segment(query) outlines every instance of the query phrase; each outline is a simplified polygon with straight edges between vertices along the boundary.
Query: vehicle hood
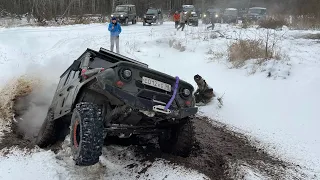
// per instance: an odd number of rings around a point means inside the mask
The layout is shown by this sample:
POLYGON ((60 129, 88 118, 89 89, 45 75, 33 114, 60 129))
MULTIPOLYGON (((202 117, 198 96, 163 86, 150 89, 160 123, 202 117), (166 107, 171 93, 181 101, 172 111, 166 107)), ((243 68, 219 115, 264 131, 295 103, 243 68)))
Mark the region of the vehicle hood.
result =
POLYGON ((248 13, 249 16, 260 16, 260 14, 256 13, 248 13))
POLYGON ((154 13, 146 13, 148 14, 144 14, 147 15, 152 16, 156 16, 156 14, 154 13))
POLYGON ((123 15, 127 15, 127 13, 125 12, 116 12, 112 13, 112 15, 117 16, 123 15))

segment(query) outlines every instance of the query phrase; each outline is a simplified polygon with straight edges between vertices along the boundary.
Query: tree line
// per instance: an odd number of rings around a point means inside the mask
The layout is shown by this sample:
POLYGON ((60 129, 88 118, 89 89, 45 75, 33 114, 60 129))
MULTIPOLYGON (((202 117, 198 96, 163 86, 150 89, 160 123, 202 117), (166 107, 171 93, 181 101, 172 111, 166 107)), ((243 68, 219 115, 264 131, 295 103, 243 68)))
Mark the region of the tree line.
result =
MULTIPOLYGON (((18 15, 22 15, 27 13, 31 14, 36 18, 40 20, 43 19, 50 20, 59 17, 68 17, 72 15, 97 14, 108 15, 112 12, 113 6, 115 0, 0 0, 0 15, 6 13, 18 15)), ((277 0, 128 0, 128 2, 136 5, 137 13, 140 17, 149 6, 158 7, 172 12, 176 10, 183 4, 193 4, 199 8, 203 7, 205 8, 211 6, 220 7, 224 8, 229 6, 238 6, 243 8, 251 6, 264 6, 274 13, 283 13, 295 15, 307 15, 320 18, 320 0, 285 0, 281 1, 277 0)))

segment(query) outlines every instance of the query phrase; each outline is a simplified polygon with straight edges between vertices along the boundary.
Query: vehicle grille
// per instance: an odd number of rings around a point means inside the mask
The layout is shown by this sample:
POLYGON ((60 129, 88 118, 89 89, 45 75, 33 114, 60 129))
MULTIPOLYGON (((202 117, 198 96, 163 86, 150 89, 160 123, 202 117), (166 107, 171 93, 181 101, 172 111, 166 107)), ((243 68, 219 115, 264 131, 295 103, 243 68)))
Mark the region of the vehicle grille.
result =
MULTIPOLYGON (((170 95, 155 93, 151 91, 146 90, 142 90, 138 93, 138 97, 139 97, 150 100, 155 100, 160 101, 166 103, 168 103, 170 101, 171 97, 170 95)), ((173 101, 172 106, 172 107, 177 108, 177 105, 175 101, 173 101)))
POLYGON ((153 16, 146 16, 147 19, 153 19, 153 16))

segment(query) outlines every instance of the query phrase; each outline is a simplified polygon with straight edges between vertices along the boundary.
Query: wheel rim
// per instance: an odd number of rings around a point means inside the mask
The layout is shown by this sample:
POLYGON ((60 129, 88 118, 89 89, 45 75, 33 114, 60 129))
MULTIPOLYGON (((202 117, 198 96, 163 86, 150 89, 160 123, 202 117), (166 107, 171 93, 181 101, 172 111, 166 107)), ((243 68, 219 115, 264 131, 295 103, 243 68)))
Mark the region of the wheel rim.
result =
POLYGON ((73 127, 73 144, 75 148, 78 148, 79 147, 80 135, 79 137, 80 127, 79 120, 76 120, 76 121, 73 127))

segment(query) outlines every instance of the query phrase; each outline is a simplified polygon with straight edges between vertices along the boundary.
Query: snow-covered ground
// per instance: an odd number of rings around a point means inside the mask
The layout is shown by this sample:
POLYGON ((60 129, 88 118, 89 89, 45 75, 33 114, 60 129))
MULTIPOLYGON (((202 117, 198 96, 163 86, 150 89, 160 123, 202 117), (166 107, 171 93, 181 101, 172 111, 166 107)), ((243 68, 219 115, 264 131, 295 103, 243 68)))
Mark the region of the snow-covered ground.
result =
MULTIPOLYGON (((233 26, 218 25, 217 29, 225 35, 225 37, 212 38, 216 34, 205 30, 205 26, 193 27, 186 27, 185 32, 175 31, 173 23, 168 22, 161 26, 143 27, 141 23, 124 27, 120 39, 120 53, 149 64, 151 68, 179 77, 191 83, 196 87, 192 77, 196 74, 200 74, 214 89, 219 95, 223 94, 224 106, 220 108, 214 103, 199 109, 199 113, 209 116, 229 125, 229 128, 248 134, 275 154, 308 167, 311 173, 320 175, 320 138, 318 131, 320 115, 319 111, 320 103, 320 97, 318 93, 320 89, 320 43, 314 40, 296 38, 298 35, 315 32, 295 31, 284 29, 275 32, 277 36, 277 47, 286 55, 283 61, 271 61, 259 67, 249 64, 240 69, 230 69, 231 65, 227 61, 227 46, 237 38, 265 38, 266 31, 262 29, 258 30, 252 28, 244 30, 233 26), (185 46, 185 51, 181 52, 174 48, 169 48, 169 41, 174 39, 185 46), (272 76, 267 78, 269 71, 272 76)), ((0 29, 0 77, 1 81, 0 88, 10 78, 27 72, 35 66, 44 68, 44 72, 50 72, 50 78, 55 77, 57 82, 60 74, 88 47, 97 50, 101 47, 109 48, 109 35, 106 25, 96 24, 58 27, 31 27, 0 29)), ((87 171, 81 172, 73 167, 68 159, 63 161, 55 159, 52 152, 38 152, 24 155, 17 150, 7 157, 0 157, 0 179, 22 179, 27 176, 34 179, 70 179, 74 177, 81 177, 87 171)), ((152 163, 148 178, 162 179, 167 175, 167 179, 199 179, 205 176, 194 171, 181 168, 175 168, 161 160, 152 163)), ((114 179, 126 179, 139 174, 120 170, 130 163, 130 159, 126 164, 110 157, 101 158, 101 168, 107 167, 102 177, 114 179)), ((116 149, 112 151, 123 151, 123 149, 116 149)), ((139 166, 132 171, 139 171, 139 166)), ((105 155, 109 155, 107 149, 105 155)))

